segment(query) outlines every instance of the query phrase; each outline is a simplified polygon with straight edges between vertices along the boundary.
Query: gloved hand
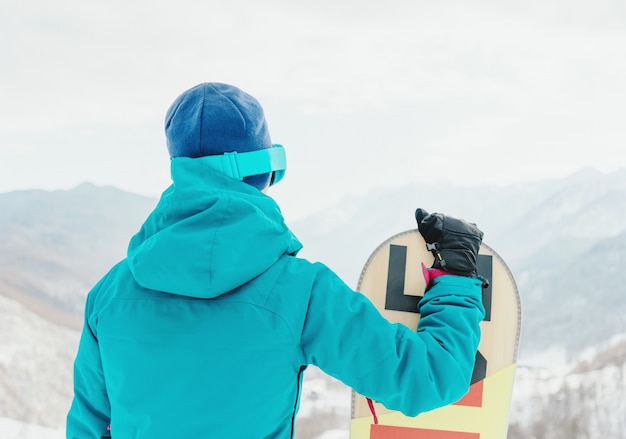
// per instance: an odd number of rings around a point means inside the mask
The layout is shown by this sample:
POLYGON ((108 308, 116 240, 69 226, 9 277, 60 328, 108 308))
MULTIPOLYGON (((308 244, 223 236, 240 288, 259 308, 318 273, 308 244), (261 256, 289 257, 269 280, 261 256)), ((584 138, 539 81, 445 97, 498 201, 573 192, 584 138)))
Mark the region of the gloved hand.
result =
POLYGON ((432 268, 440 269, 452 274, 473 277, 477 276, 476 264, 478 251, 482 242, 483 233, 475 224, 439 213, 430 214, 423 209, 418 208, 415 213, 417 223, 419 231, 425 240, 427 249, 433 253, 435 258, 432 268))

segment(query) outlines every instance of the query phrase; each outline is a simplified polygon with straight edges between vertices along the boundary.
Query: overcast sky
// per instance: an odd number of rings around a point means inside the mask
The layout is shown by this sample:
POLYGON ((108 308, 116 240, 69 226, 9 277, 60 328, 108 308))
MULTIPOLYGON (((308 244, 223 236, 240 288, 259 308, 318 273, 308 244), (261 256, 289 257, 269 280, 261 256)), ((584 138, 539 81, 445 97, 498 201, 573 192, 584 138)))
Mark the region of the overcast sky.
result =
POLYGON ((24 189, 67 189, 86 181, 157 197, 169 183, 169 164, 163 132, 163 119, 168 106, 181 92, 201 82, 212 81, 235 84, 259 99, 265 108, 273 141, 286 146, 289 165, 287 175, 273 193, 276 198, 301 213, 353 193, 364 193, 376 187, 398 187, 412 182, 445 181, 457 184, 504 184, 562 177, 590 165, 606 173, 626 166, 626 8, 624 0, 589 0, 471 1, 431 2, 412 0, 223 1, 55 0, 0 0, 0 192, 24 189))

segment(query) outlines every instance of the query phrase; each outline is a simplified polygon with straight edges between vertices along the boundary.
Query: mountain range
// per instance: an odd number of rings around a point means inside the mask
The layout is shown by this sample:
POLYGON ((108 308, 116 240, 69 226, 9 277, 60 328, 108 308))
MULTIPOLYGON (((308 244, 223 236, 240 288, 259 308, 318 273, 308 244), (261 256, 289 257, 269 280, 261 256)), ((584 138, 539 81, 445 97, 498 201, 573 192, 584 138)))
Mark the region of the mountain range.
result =
POLYGON ((476 223, 485 232, 484 241, 504 259, 515 277, 522 304, 522 328, 521 361, 531 361, 531 357, 556 348, 562 349, 567 360, 574 360, 584 349, 596 346, 614 335, 626 332, 626 270, 621 269, 626 261, 626 170, 606 175, 592 169, 585 169, 565 179, 502 187, 466 187, 413 185, 351 199, 329 210, 315 214, 293 225, 296 235, 306 238, 302 256, 324 262, 356 288, 361 269, 369 256, 385 239, 397 233, 416 227, 413 212, 418 207, 461 217, 476 223))
MULTIPOLYGON (((325 263, 356 289, 362 266, 380 243, 396 233, 415 228, 414 211, 417 207, 461 217, 476 223, 485 233, 485 242, 503 257, 516 279, 522 305, 522 333, 518 375, 519 389, 513 405, 510 437, 522 437, 523 432, 551 432, 541 416, 541 409, 557 403, 566 408, 563 397, 578 399, 583 391, 588 401, 598 401, 613 392, 616 400, 624 399, 626 378, 624 344, 619 337, 626 333, 626 269, 626 170, 605 174, 587 168, 566 178, 511 186, 459 187, 441 184, 383 188, 363 196, 354 196, 288 225, 305 245, 299 256, 325 263), (595 399, 589 397, 601 384, 609 389, 595 399), (532 402, 534 411, 523 409, 532 402)), ((126 245, 158 200, 87 183, 68 191, 15 191, 0 195, 0 417, 61 429, 71 396, 71 365, 78 341, 85 295, 112 264, 125 257, 126 245)), ((348 390, 313 368, 304 387, 300 437, 318 438, 331 428, 341 437, 349 417, 349 398, 338 404, 322 397, 324 391, 346 396, 348 390), (328 414, 327 422, 308 422, 309 413, 328 414)), ((282 207, 286 217, 291 213, 288 205, 282 207)), ((536 437, 562 437, 553 433, 536 437)))

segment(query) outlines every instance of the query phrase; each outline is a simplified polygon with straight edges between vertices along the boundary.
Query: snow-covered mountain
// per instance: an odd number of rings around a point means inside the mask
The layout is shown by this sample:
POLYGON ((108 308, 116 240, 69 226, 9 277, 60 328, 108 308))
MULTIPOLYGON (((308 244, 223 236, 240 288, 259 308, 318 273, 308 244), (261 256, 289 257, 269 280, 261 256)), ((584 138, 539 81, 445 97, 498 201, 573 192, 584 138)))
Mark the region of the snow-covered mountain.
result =
POLYGON ((306 244, 300 256, 323 261, 337 272, 350 284, 356 287, 362 266, 379 244, 392 235, 416 227, 413 215, 416 206, 455 215, 477 223, 485 233, 485 242, 502 256, 514 274, 520 291, 523 312, 521 358, 524 362, 542 352, 562 347, 568 359, 573 361, 583 350, 626 330, 626 270, 622 269, 626 262, 626 170, 605 175, 589 168, 564 179, 517 186, 495 187, 406 186, 393 191, 385 190, 359 199, 355 198, 292 225, 292 229, 306 244))
POLYGON ((517 373, 508 435, 509 439, 537 438, 590 439, 626 439, 626 337, 622 336, 609 341, 604 349, 594 349, 587 352, 565 372, 554 372, 541 368, 520 368, 517 373))
MULTIPOLYGON (((623 419, 626 381, 624 342, 618 337, 626 331, 626 233, 626 171, 605 175, 588 169, 568 178, 519 186, 493 187, 411 186, 381 190, 361 198, 355 197, 290 225, 306 246, 300 256, 325 262, 355 288, 361 269, 371 252, 389 236, 415 227, 413 213, 416 206, 459 216, 477 223, 485 232, 485 241, 505 258, 518 282, 523 310, 521 354, 509 438, 605 437, 620 438, 626 428, 614 419, 623 419), (558 425, 571 427, 576 434, 558 435, 558 425), (558 408, 559 416, 545 416, 558 408)), ((46 438, 61 433, 71 398, 72 363, 78 341, 84 295, 112 264, 124 256, 129 237, 135 233, 157 200, 87 183, 69 191, 23 191, 0 194, 0 437, 29 437, 28 429, 46 438)), ((298 430, 300 438, 346 438, 349 421, 350 390, 312 367, 306 375, 298 430)), ((287 216, 289 206, 282 206, 287 216)))

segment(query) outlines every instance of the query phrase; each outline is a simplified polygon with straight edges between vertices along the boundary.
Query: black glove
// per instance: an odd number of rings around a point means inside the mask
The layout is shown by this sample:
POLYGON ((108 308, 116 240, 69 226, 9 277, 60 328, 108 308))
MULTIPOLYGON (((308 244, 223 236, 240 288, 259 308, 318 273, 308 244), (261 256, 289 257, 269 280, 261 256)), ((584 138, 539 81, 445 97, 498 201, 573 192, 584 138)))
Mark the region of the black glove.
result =
POLYGON ((442 269, 450 273, 464 276, 477 277, 476 267, 478 251, 482 242, 483 233, 475 224, 439 213, 430 214, 419 207, 415 212, 418 228, 420 233, 426 241, 426 248, 434 254, 435 258, 432 268, 442 269))

